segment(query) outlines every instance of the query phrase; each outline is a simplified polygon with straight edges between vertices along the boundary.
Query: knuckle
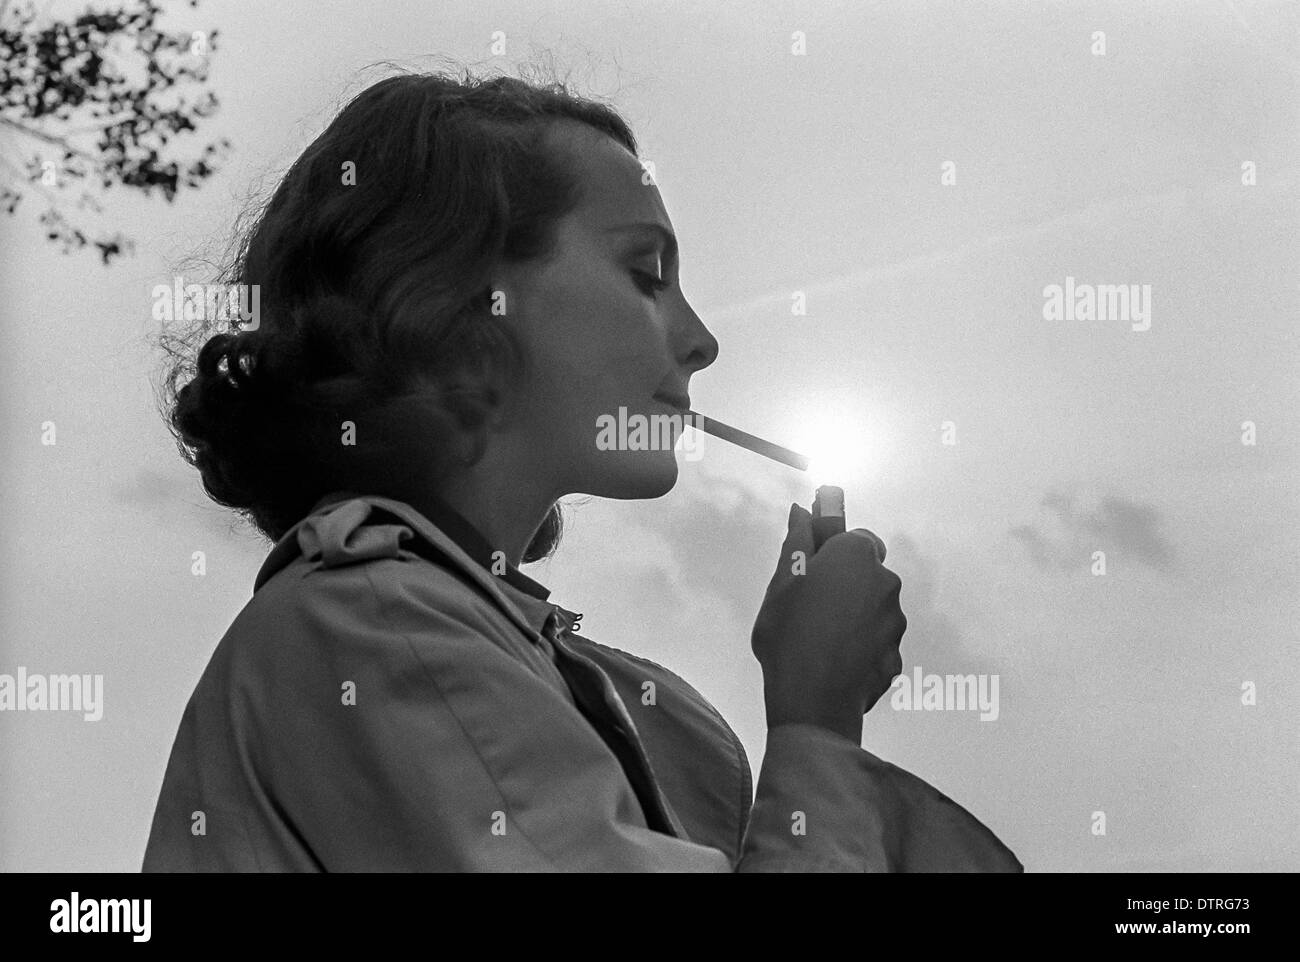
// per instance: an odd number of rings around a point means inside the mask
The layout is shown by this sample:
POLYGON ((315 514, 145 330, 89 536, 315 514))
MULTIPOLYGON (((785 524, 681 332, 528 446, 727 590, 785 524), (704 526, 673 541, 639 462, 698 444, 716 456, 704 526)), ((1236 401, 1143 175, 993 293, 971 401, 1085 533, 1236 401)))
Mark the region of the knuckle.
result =
POLYGON ((856 528, 849 532, 858 536, 856 543, 859 549, 867 551, 874 556, 883 559, 885 548, 884 542, 879 537, 869 530, 864 528, 856 528))

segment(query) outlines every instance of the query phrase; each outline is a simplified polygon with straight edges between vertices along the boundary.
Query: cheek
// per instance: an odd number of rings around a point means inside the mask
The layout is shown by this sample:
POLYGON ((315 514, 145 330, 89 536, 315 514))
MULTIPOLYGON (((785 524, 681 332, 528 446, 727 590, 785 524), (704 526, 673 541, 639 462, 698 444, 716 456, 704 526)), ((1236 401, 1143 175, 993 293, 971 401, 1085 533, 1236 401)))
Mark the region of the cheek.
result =
MULTIPOLYGON (((584 282, 548 290, 545 313, 529 326, 529 338, 525 348, 534 362, 535 400, 551 409, 583 416, 617 412, 617 406, 645 405, 667 370, 666 349, 646 300, 636 292, 622 291, 615 275, 578 279, 584 282)), ((633 288, 629 278, 625 286, 633 288)))

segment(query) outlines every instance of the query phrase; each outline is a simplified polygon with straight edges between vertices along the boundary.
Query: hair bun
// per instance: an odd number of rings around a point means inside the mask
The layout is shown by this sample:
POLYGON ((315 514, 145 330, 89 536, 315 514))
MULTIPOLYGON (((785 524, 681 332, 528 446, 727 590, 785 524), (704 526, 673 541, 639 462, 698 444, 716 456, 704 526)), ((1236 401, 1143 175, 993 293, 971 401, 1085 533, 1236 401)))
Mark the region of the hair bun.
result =
POLYGON ((192 449, 191 461, 201 470, 206 490, 221 503, 237 508, 252 504, 255 496, 257 474, 265 454, 253 440, 260 422, 265 416, 260 392, 252 389, 257 364, 255 337, 246 332, 216 334, 204 344, 197 357, 197 374, 178 393, 172 420, 179 441, 192 449))
POLYGON ((222 382, 230 388, 240 389, 253 384, 253 376, 258 367, 259 339, 249 332, 230 332, 216 335, 206 343, 198 358, 198 374, 211 383, 222 382))

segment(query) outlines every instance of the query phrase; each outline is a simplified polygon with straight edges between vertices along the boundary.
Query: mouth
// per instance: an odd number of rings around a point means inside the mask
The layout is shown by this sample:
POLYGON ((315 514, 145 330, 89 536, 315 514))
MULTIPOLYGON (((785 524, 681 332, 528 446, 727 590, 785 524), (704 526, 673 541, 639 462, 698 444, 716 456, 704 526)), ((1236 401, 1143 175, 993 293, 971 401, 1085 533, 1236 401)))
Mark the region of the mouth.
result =
POLYGON ((655 394, 654 398, 682 411, 688 411, 690 407, 690 400, 688 396, 682 396, 659 394, 655 394))

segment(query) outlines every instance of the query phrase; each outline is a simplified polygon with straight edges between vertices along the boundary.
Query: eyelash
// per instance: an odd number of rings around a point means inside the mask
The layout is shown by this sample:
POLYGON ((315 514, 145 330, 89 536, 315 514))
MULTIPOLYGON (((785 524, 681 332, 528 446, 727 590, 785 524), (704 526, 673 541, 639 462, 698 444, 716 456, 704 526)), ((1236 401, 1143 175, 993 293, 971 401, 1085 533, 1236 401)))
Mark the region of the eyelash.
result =
MULTIPOLYGON (((653 291, 645 291, 647 296, 656 297, 659 292, 661 292, 671 286, 670 282, 641 271, 632 271, 633 276, 640 279, 642 278, 646 280, 653 291)), ((638 279, 638 287, 642 286, 638 279)))

